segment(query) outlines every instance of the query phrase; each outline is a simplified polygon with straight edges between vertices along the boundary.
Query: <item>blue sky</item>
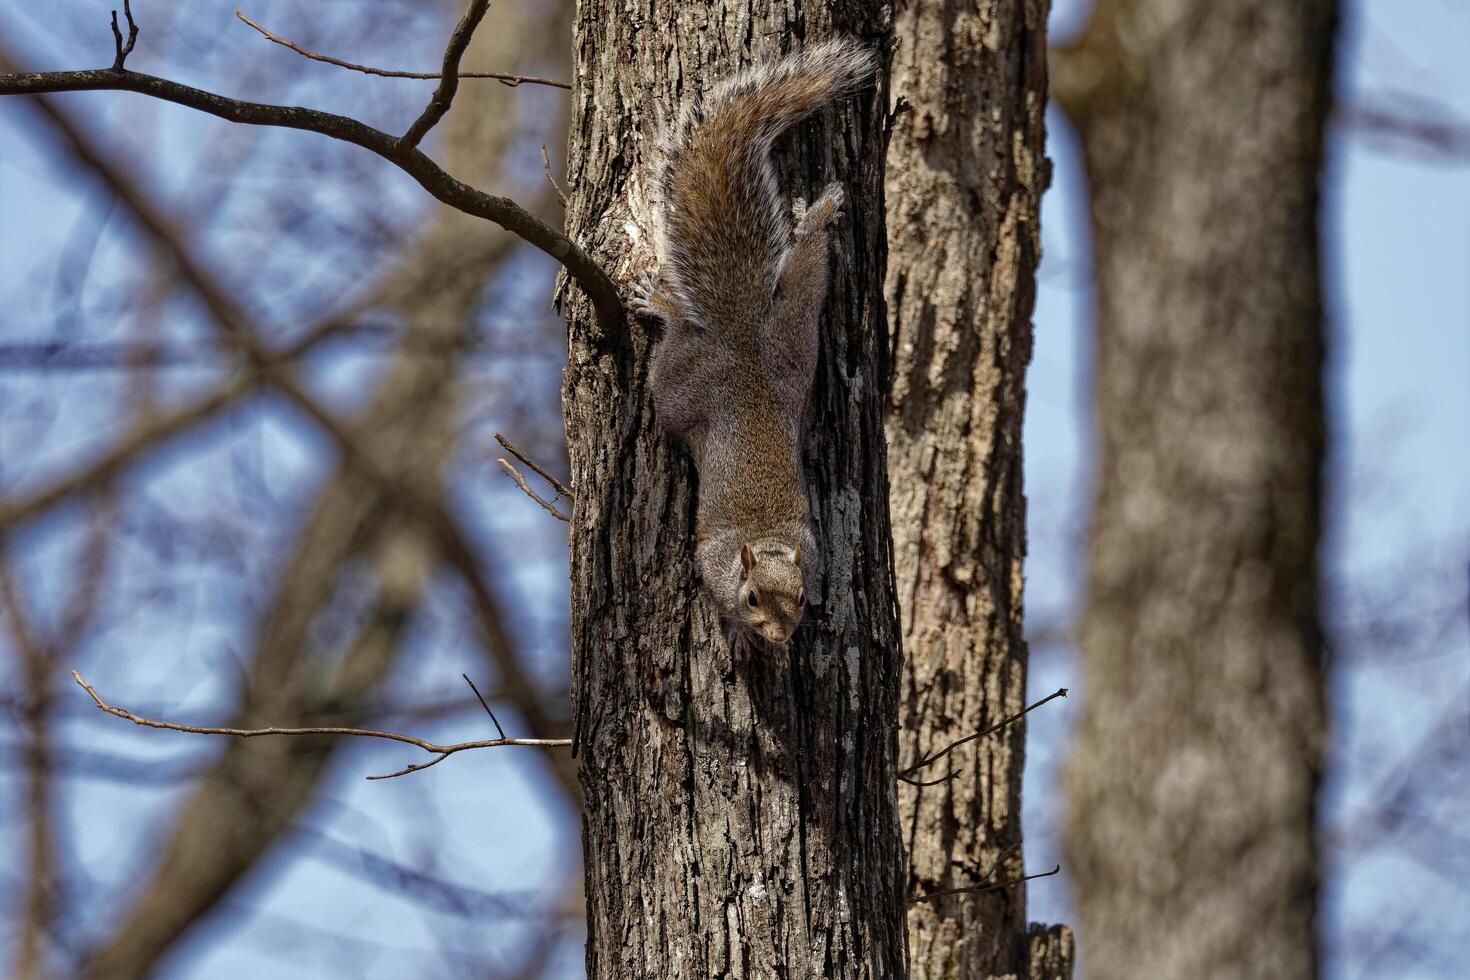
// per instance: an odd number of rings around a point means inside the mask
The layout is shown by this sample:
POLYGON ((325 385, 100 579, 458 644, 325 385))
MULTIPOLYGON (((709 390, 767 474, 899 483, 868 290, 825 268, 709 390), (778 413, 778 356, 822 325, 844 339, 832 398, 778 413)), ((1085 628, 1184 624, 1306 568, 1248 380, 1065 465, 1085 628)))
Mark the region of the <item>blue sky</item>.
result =
MULTIPOLYGON (((1353 596, 1330 610, 1347 622, 1364 609, 1463 607, 1470 568, 1470 166, 1432 162, 1340 130, 1332 141, 1324 223, 1332 337, 1329 370, 1333 443, 1326 568, 1333 595, 1353 596)), ((574 873, 580 852, 575 818, 548 793, 544 770, 525 756, 496 752, 462 756, 415 778, 368 784, 360 776, 400 764, 400 753, 373 744, 345 752, 326 798, 302 822, 312 832, 407 861, 433 853, 444 876, 489 891, 525 892, 574 873)), ((298 839, 262 866, 230 901, 238 912, 198 931, 169 961, 167 977, 342 976, 387 977, 458 972, 443 949, 515 948, 525 936, 513 922, 486 929, 368 887, 298 839)), ((1075 143, 1064 121, 1052 114, 1051 134, 1058 175, 1042 212, 1045 244, 1026 430, 1031 546, 1027 599, 1033 622, 1058 625, 1074 615, 1080 599, 1091 446, 1088 389, 1091 303, 1084 201, 1075 143)), ((1470 639, 1462 615, 1410 662, 1367 642, 1332 675, 1337 771, 1326 790, 1324 826, 1351 823, 1367 795, 1446 711, 1462 711, 1469 732, 1470 639)), ((23 107, 0 101, 0 300, 49 287, 54 249, 92 220, 101 228, 88 301, 100 306, 131 260, 134 237, 59 158, 23 107)), ((131 687, 113 692, 201 716, 227 699, 238 643, 234 623, 213 613, 231 585, 204 579, 185 589, 196 615, 142 609, 98 643, 94 682, 124 678, 131 687), (108 664, 147 639, 145 652, 108 664)), ((1349 100, 1409 91, 1470 114, 1469 6, 1444 0, 1349 4, 1338 87, 1349 100)), ((1356 922, 1395 915, 1405 889, 1432 896, 1441 934, 1470 937, 1470 900, 1385 847, 1332 865, 1323 924, 1330 977, 1363 977, 1368 954, 1352 949, 1345 932, 1356 922)), ((116 886, 144 867, 180 789, 77 780, 68 785, 66 839, 77 850, 79 872, 116 886)), ((28 485, 77 458, 104 433, 96 378, 77 377, 78 397, 57 420, 29 410, 43 389, 0 374, 0 457, 43 446, 35 468, 14 473, 0 461, 0 488, 28 485)), ((110 45, 97 4, 70 0, 0 15, 0 32, 48 68, 93 64, 110 45)), ((120 147, 160 140, 191 162, 228 128, 179 109, 101 94, 72 96, 120 147)), ((1063 700, 1032 717, 1027 784, 1027 863, 1034 870, 1055 864, 1056 770, 1077 705, 1063 700)), ((226 442, 254 444, 270 485, 286 491, 320 477, 323 444, 280 408, 258 406, 231 419, 226 442)), ((477 662, 442 608, 419 627, 402 684, 445 690, 477 662)), ((545 536, 544 515, 477 472, 469 505, 484 540, 545 536)), ((218 502, 210 467, 181 452, 138 477, 176 508, 209 508, 218 502)), ((83 720, 74 723, 78 739, 106 735, 111 751, 166 765, 211 751, 188 740, 83 720)), ((1037 650, 1031 684, 1037 694, 1078 683, 1074 650, 1049 646, 1037 650)), ((564 571, 555 566, 531 568, 517 597, 534 608, 529 625, 555 615, 545 591, 564 587, 564 571)), ((395 101, 340 94, 358 78, 330 76, 319 106, 391 118, 395 101)), ((246 576, 289 543, 289 528, 248 528, 242 550, 246 576)), ((8 780, 0 776, 0 873, 15 874, 20 854, 8 780)), ((1067 920, 1066 882, 1049 878, 1029 889, 1033 919, 1067 920)), ((189 13, 244 48, 258 41, 228 17, 232 4, 194 3, 189 13)), ((422 214, 425 205, 403 181, 379 175, 396 215, 422 214)), ((35 338, 50 327, 14 317, 14 303, 0 313, 0 339, 35 338)), ((53 554, 34 574, 54 574, 69 543, 45 539, 46 529, 24 541, 53 554)), ((348 400, 369 366, 329 371, 332 390, 348 400)), ((171 310, 168 330, 186 338, 199 327, 191 310, 171 310)), ((1053 19, 1060 34, 1077 22, 1080 4, 1062 2, 1053 19)), ((188 166, 157 166, 149 166, 177 194, 188 166)), ((537 633, 543 671, 561 670, 561 654, 537 633)), ((571 941, 563 952, 566 977, 580 976, 580 949, 571 941)), ((289 133, 277 145, 289 156, 319 137, 289 133)), ((82 928, 105 929, 105 909, 87 909, 82 928)), ((1446 812, 1469 817, 1466 800, 1446 799, 1446 812)), ((403 85, 415 100, 428 93, 424 83, 373 83, 403 85)), ((425 736, 473 737, 460 726, 425 736)), ((181 390, 208 377, 185 374, 177 382, 181 390)), ((214 256, 233 254, 234 240, 221 240, 214 256)), ((325 190, 312 206, 340 207, 325 190)), ((556 386, 554 370, 531 379, 556 386)), ((210 77, 168 72, 204 85, 210 77)), ((301 257, 279 258, 284 273, 301 257)), ((166 70, 161 58, 138 67, 166 70)))

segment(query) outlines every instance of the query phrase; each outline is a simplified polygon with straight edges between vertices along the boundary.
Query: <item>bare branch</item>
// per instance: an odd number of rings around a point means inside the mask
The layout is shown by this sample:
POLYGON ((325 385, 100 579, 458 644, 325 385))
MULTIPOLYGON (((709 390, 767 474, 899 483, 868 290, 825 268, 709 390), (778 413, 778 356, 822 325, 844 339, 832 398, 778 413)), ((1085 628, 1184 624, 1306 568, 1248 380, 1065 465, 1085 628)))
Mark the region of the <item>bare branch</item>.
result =
POLYGON ((496 433, 495 438, 500 445, 529 467, 555 489, 558 494, 568 500, 573 500, 573 495, 569 488, 551 474, 521 450, 512 444, 500 433, 496 433))
POLYGON ((520 471, 504 457, 500 457, 497 461, 511 477, 525 494, 560 521, 570 523, 570 517, 558 509, 539 495, 529 487, 520 471))
POLYGON ((542 889, 493 892, 448 879, 423 868, 415 867, 358 845, 341 841, 327 833, 307 826, 297 826, 294 834, 309 841, 311 856, 399 898, 422 904, 437 911, 476 920, 516 918, 538 919, 559 915, 559 910, 542 902, 547 893, 542 889))
MULTIPOLYGON (((414 72, 385 69, 349 62, 308 49, 290 40, 277 35, 236 9, 234 13, 236 17, 272 42, 285 47, 311 60, 379 77, 424 80, 436 80, 442 77, 440 72, 414 72)), ((512 88, 525 84, 534 84, 570 90, 571 84, 558 80, 540 77, 488 72, 459 72, 460 79, 495 79, 512 88)))
POLYGON ((545 143, 541 148, 541 153, 544 169, 548 182, 559 198, 564 208, 568 205, 568 199, 566 194, 557 183, 552 173, 550 160, 545 143))
POLYGON ((979 893, 1012 887, 1027 881, 1059 874, 1061 869, 1059 864, 1047 872, 1024 876, 1002 882, 944 890, 911 897, 908 904, 913 905, 956 894, 973 893, 979 893))
MULTIPOLYGON (((1067 696, 1068 688, 1060 688, 1055 692, 1016 713, 985 729, 957 740, 899 773, 898 778, 907 782, 914 783, 908 776, 942 758, 960 746, 987 736, 1003 729, 1017 721, 1035 709, 1057 698, 1067 696)), ((914 785, 924 785, 915 782, 914 785)))
POLYGON ((496 460, 525 494, 559 520, 569 523, 571 518, 561 511, 530 488, 520 471, 503 456, 496 460))
POLYGON ((124 43, 120 29, 116 10, 112 11, 111 18, 111 26, 115 41, 115 60, 113 66, 113 71, 123 71, 126 58, 132 51, 139 33, 139 29, 135 22, 130 10, 130 0, 124 0, 123 8, 129 31, 126 43, 124 43))
MULTIPOLYGON (((69 91, 129 91, 170 102, 241 124, 277 127, 313 132, 359 146, 395 164, 438 200, 465 213, 497 223, 560 262, 591 299, 603 330, 612 333, 624 320, 624 310, 615 284, 605 271, 579 246, 508 198, 494 196, 475 189, 448 174, 418 148, 354 119, 321 111, 237 100, 154 76, 126 70, 105 69, 55 72, 13 72, 0 75, 0 95, 38 95, 69 91)), ((0 69, 11 70, 11 61, 0 52, 0 69)))
POLYGON ((366 777, 370 779, 384 779, 419 771, 437 764, 449 756, 466 750, 504 746, 567 747, 571 745, 571 739, 505 738, 472 741, 442 745, 412 736, 379 730, 333 727, 308 727, 296 728, 274 727, 251 729, 187 725, 142 717, 125 709, 108 704, 74 669, 70 674, 75 682, 86 691, 98 708, 107 713, 145 727, 195 734, 227 736, 243 738, 270 736, 345 736, 385 739, 414 746, 434 756, 429 762, 411 765, 390 774, 366 777))
POLYGON ((489 0, 471 0, 470 5, 452 33, 445 52, 440 82, 423 112, 410 127, 399 142, 401 150, 416 147, 425 135, 447 114, 458 88, 460 61, 489 5, 489 0))
POLYGON ((490 706, 477 687, 467 674, 462 674, 462 677, 471 688, 486 713, 490 718, 497 730, 499 737, 503 739, 506 737, 503 729, 490 706))

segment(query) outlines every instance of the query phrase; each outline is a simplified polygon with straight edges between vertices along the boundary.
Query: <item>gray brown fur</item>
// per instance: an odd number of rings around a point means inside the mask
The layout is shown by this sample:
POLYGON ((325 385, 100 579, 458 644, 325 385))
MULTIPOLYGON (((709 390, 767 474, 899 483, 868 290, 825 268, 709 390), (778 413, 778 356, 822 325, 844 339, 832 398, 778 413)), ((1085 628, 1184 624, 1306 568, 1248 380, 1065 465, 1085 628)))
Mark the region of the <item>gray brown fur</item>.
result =
POLYGON ((656 177, 659 274, 643 281, 634 309, 663 321, 665 331, 654 352, 651 381, 656 412, 664 429, 690 446, 700 477, 696 558, 701 579, 727 622, 782 645, 800 622, 817 552, 801 467, 802 444, 818 349, 820 314, 828 286, 827 228, 842 215, 843 187, 832 182, 810 208, 799 202, 793 231, 769 159, 770 145, 785 129, 864 82, 877 67, 870 51, 839 38, 724 81, 687 108, 662 146, 656 177))

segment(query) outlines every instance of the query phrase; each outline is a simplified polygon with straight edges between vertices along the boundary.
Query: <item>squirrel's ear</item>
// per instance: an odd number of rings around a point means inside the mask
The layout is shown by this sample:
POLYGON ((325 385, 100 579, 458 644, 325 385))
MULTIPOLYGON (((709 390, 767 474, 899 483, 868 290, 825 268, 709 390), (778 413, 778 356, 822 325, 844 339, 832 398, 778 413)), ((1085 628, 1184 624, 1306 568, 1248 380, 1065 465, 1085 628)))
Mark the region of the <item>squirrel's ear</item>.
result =
POLYGON ((801 544, 799 542, 794 548, 792 558, 793 563, 799 564, 801 560, 802 550, 801 544))
POLYGON ((742 546, 741 557, 742 570, 741 575, 742 582, 747 577, 755 562, 755 557, 748 543, 742 546))

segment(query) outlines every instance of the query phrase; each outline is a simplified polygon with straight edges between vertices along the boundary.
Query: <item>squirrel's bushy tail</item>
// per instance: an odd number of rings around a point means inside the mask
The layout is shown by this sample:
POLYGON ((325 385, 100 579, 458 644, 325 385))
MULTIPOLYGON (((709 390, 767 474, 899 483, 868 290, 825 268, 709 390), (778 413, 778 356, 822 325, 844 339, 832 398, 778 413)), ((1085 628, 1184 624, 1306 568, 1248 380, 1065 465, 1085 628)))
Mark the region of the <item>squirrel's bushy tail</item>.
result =
POLYGON ((747 69, 713 86, 705 96, 688 104, 663 142, 657 171, 658 241, 663 280, 685 308, 708 323, 763 307, 774 286, 777 264, 790 239, 789 222, 768 157, 771 144, 786 129, 825 104, 862 85, 878 67, 873 53, 852 39, 834 37, 768 65, 747 69))

